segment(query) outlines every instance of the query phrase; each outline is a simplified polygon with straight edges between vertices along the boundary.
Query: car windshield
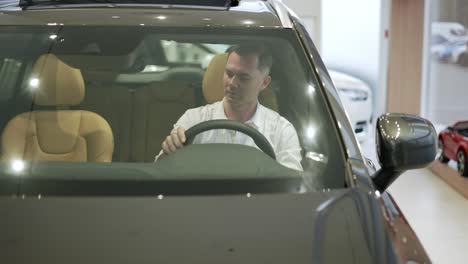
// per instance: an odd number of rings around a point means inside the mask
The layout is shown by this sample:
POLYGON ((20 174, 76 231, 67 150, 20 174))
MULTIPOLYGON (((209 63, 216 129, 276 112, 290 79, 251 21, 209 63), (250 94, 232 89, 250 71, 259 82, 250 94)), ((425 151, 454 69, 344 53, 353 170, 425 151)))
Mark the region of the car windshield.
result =
POLYGON ((113 186, 125 193, 127 188, 135 188, 130 193, 155 194, 162 193, 189 194, 199 187, 199 193, 297 192, 346 187, 344 151, 323 92, 301 43, 292 29, 229 29, 163 28, 144 26, 67 26, 50 24, 46 26, 0 26, 0 128, 2 132, 1 151, 1 177, 13 177, 25 179, 38 179, 30 187, 52 182, 54 184, 36 191, 48 190, 53 194, 66 194, 70 192, 100 194, 113 186), (197 136, 194 142, 170 155, 160 155, 163 142, 186 110, 212 105, 222 105, 224 93, 223 83, 226 73, 226 52, 234 46, 262 42, 272 53, 273 61, 270 71, 271 81, 258 97, 264 115, 255 115, 247 125, 261 132, 259 137, 255 133, 229 143, 196 139, 215 130, 236 137, 238 132, 230 132, 215 125, 197 136), (286 153, 281 153, 287 134, 281 134, 279 120, 284 124, 292 124, 291 137, 298 139, 297 164, 293 166, 280 160, 286 153), (258 143, 263 133, 268 143, 258 143), (266 119, 278 115, 282 117, 273 121, 266 119), (273 150, 274 158, 268 150, 270 146, 273 150))
POLYGON ((464 136, 468 136, 468 122, 463 122, 456 124, 455 128, 457 132, 463 135, 464 136))

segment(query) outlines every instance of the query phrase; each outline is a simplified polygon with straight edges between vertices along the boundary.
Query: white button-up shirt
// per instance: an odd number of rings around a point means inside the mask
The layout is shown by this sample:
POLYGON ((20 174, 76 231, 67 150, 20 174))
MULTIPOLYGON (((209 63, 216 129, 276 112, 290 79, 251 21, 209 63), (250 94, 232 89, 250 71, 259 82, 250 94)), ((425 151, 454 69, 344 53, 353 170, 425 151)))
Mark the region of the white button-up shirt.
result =
MULTIPOLYGON (((277 161, 283 165, 296 170, 303 170, 301 164, 301 149, 296 131, 291 123, 277 113, 265 107, 258 103, 256 111, 251 119, 243 123, 256 129, 263 134, 272 146, 276 156, 277 161)), ((173 133, 179 126, 186 130, 199 123, 206 121, 220 119, 228 119, 225 114, 224 110, 223 101, 215 102, 215 103, 192 109, 187 110, 179 119, 174 126, 173 133)), ((258 148, 252 138, 242 133, 231 130, 221 129, 217 129, 204 132, 196 136, 193 142, 195 144, 218 143, 230 143, 241 144, 258 148)))

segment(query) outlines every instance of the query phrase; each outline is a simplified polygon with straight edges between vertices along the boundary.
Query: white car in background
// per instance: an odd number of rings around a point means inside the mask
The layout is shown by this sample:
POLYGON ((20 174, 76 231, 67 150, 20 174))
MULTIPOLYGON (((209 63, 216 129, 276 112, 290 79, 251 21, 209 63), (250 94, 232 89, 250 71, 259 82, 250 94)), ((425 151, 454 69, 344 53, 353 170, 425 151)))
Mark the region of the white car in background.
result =
POLYGON ((431 53, 434 58, 441 62, 450 63, 454 63, 463 64, 460 58, 465 54, 467 50, 468 36, 468 32, 466 28, 461 24, 452 22, 433 22, 431 28, 431 53))
POLYGON ((347 112, 354 131, 358 140, 361 142, 365 141, 368 137, 370 125, 372 121, 373 104, 372 101, 372 93, 368 84, 357 78, 341 72, 330 70, 329 73, 339 93, 342 102, 347 112))

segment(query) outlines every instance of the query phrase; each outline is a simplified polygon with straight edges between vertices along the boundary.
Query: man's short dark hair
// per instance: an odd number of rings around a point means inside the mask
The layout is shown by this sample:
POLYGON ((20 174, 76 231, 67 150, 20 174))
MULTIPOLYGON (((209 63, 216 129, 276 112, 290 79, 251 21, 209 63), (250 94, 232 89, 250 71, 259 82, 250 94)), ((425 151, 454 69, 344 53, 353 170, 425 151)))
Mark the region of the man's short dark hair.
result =
POLYGON ((270 51, 265 45, 261 44, 242 44, 238 45, 235 45, 229 48, 227 51, 229 55, 233 52, 241 56, 250 55, 257 55, 258 57, 258 69, 264 71, 262 70, 266 70, 268 73, 271 68, 273 61, 273 57, 270 51))

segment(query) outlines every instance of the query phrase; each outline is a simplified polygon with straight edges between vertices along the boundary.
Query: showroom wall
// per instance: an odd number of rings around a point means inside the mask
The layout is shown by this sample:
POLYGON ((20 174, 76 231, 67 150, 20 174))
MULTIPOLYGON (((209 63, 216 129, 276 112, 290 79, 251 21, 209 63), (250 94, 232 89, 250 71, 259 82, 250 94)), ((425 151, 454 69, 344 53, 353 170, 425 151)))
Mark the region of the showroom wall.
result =
POLYGON ((391 18, 389 48, 389 56, 387 76, 387 111, 420 115, 421 111, 422 84, 424 36, 424 19, 425 15, 424 8, 424 0, 392 0, 391 18))
POLYGON ((382 51, 383 45, 382 14, 381 9, 382 5, 382 1, 368 0, 357 0, 353 1, 345 0, 326 0, 322 2, 322 55, 328 67, 351 74, 367 82, 372 88, 374 92, 374 104, 378 113, 383 112, 381 98, 386 96, 377 94, 385 90, 385 82, 381 82, 381 78, 380 73, 385 65, 381 65, 380 59, 382 51))
POLYGON ((320 51, 321 47, 322 39, 321 41, 322 34, 321 30, 322 30, 321 22, 322 13, 321 15, 322 10, 321 6, 322 4, 322 0, 283 0, 283 2, 297 14, 301 19, 304 23, 306 28, 311 36, 315 44, 320 51))

